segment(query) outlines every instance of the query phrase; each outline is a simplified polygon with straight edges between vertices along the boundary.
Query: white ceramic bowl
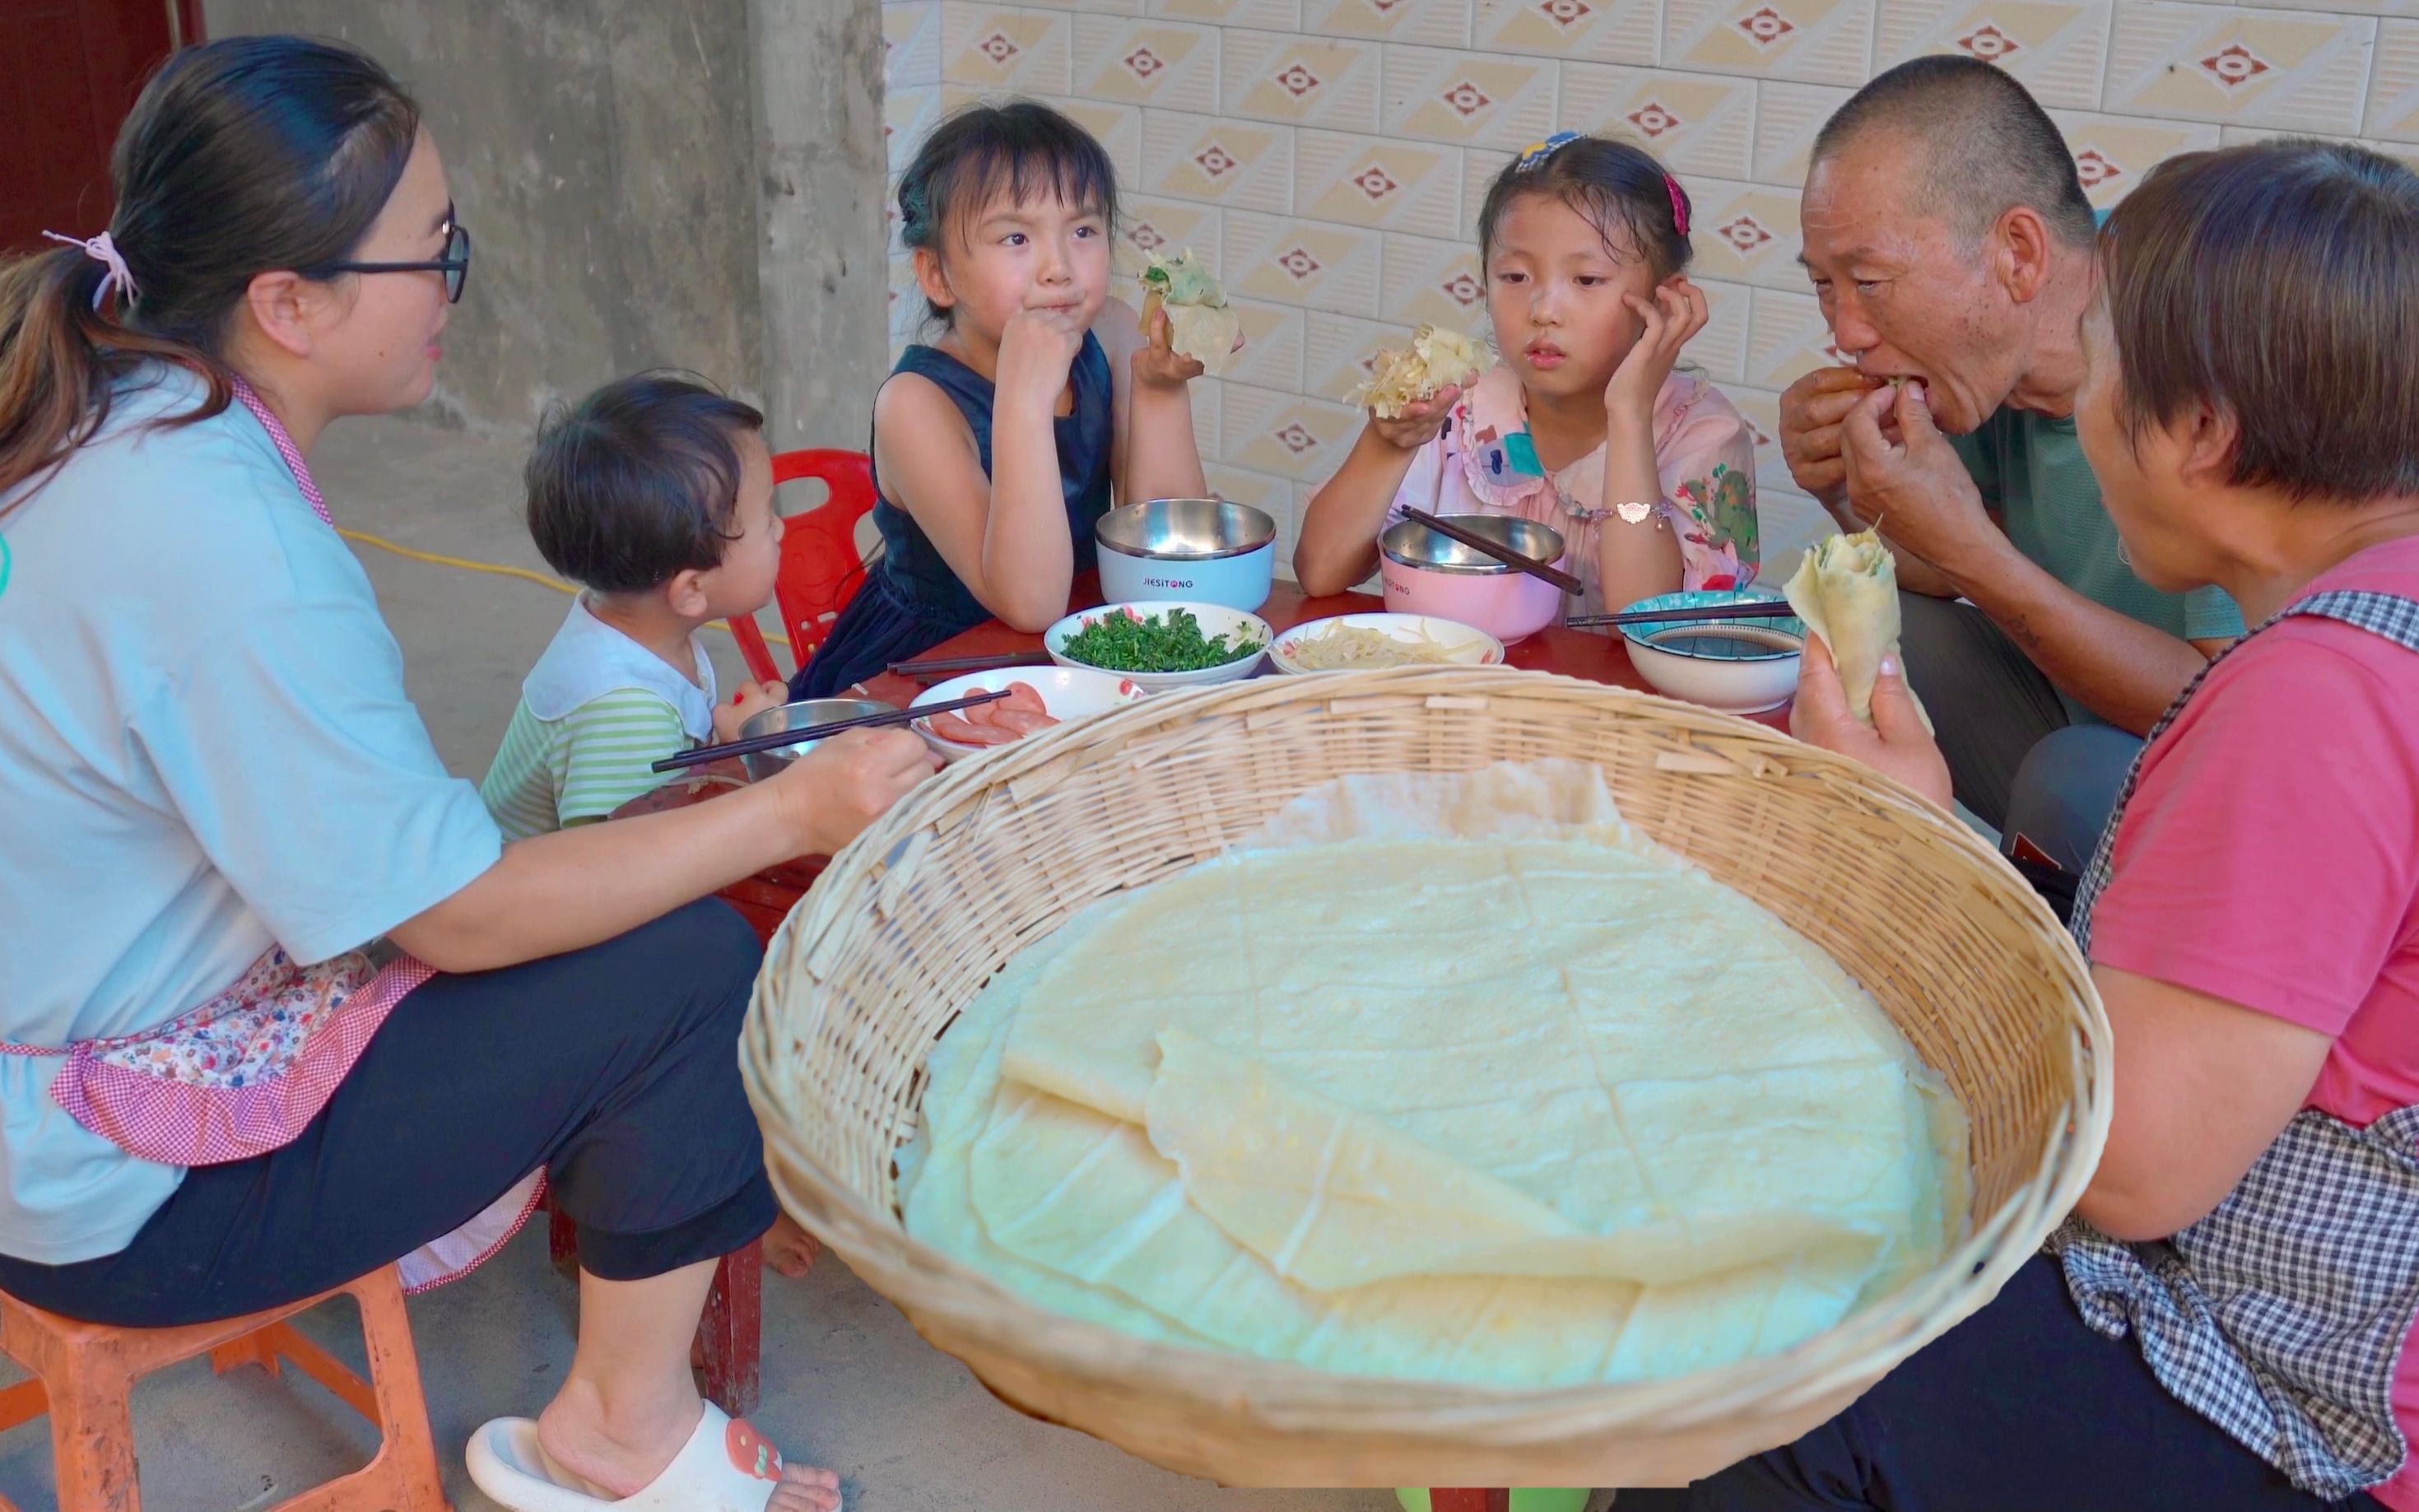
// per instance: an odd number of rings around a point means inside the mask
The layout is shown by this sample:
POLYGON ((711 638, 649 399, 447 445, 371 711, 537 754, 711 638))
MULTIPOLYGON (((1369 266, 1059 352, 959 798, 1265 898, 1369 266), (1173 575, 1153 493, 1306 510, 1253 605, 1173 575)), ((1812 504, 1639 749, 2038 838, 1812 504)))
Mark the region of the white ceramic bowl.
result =
MULTIPOLYGON (((1795 617, 1731 621, 1683 621, 1626 625, 1621 628, 1633 667, 1660 693, 1735 715, 1765 712, 1786 703, 1795 693, 1805 636, 1804 624, 1795 617)), ((1749 589, 1692 591, 1658 595, 1629 605, 1624 612, 1776 600, 1780 594, 1749 589)))
MULTIPOLYGON (((1082 667, 1059 666, 1047 668, 1009 668, 973 672, 933 685, 917 697, 909 707, 919 708, 978 693, 1000 690, 1017 683, 1032 687, 1040 696, 1048 714, 1062 722, 1105 712, 1147 696, 1147 690, 1120 676, 1082 667)), ((947 740, 932 733, 929 720, 917 719, 912 726, 948 764, 994 748, 947 740)))
POLYGON ((1214 603, 1247 612, 1258 609, 1270 595, 1274 571, 1277 526, 1273 517, 1250 506, 1216 499, 1169 499, 1126 505, 1107 512, 1096 525, 1097 561, 1102 595, 1113 602, 1169 601, 1214 603))
POLYGON ((1045 631, 1044 645, 1051 657, 1061 666, 1112 672, 1148 691, 1226 682, 1248 676, 1258 669, 1273 634, 1268 623, 1256 615, 1219 605, 1196 602, 1119 602, 1071 614, 1045 631), (1142 672, 1095 667, 1065 655, 1064 642, 1086 624, 1108 614, 1123 613, 1138 618, 1161 616, 1179 609, 1192 611, 1206 637, 1231 637, 1233 632, 1241 628, 1264 649, 1215 667, 1185 671, 1142 672))
POLYGON ((1278 672, 1287 674, 1315 674, 1319 669, 1304 667, 1295 659, 1294 646, 1336 626, 1378 630, 1401 640, 1417 643, 1423 633, 1450 651, 1455 664, 1472 666, 1502 665, 1505 648, 1497 638, 1470 625, 1434 616, 1386 612, 1366 612, 1306 621, 1281 633, 1270 648, 1270 662, 1278 672))

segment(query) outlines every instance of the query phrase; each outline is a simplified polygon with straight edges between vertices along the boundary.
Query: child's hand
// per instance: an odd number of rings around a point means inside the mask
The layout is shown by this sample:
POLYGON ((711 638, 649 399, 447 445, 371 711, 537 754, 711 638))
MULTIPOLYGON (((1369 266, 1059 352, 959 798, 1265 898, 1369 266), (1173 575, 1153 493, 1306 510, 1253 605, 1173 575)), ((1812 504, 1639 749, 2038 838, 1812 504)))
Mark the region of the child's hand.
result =
POLYGON ((1625 295, 1626 301, 1643 322, 1641 332, 1609 382, 1605 396, 1608 418, 1615 422, 1650 423, 1656 400, 1686 343, 1704 328, 1710 316, 1704 292, 1684 278, 1656 289, 1652 303, 1634 295, 1625 295))
POLYGON ((917 735, 901 728, 845 731, 824 741, 770 780, 785 799, 783 808, 798 856, 833 855, 938 767, 939 760, 917 735))
MULTIPOLYGON (((1172 347, 1172 326, 1163 306, 1153 309, 1147 326, 1147 344, 1134 351, 1131 365, 1135 383, 1157 387, 1179 387, 1205 373, 1204 364, 1196 359, 1175 352, 1172 347)), ((1239 350, 1244 346, 1244 338, 1239 328, 1232 349, 1239 350)))
POLYGON ((1000 395, 1038 403, 1053 413, 1070 380, 1072 363, 1080 351, 1086 328, 1077 320, 1073 311, 1065 307, 1044 306, 1025 308, 1009 318, 1003 332, 997 363, 996 391, 1000 395))
POLYGON ((1407 406, 1401 417, 1391 419, 1379 418, 1373 411, 1368 422, 1370 429, 1390 444, 1406 451, 1416 451, 1437 436, 1462 391, 1458 385, 1449 386, 1431 397, 1407 406))
POLYGON ((716 708, 711 718, 716 744, 736 740, 747 720, 768 709, 778 707, 788 702, 787 687, 777 680, 743 685, 733 702, 716 708))

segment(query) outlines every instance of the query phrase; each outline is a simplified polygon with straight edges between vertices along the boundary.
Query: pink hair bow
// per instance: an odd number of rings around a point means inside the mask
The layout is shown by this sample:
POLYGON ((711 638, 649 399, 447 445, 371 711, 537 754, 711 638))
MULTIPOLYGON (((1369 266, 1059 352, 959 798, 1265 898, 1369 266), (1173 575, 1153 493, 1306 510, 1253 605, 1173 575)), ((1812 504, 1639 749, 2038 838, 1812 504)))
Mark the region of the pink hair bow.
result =
POLYGON ((96 311, 103 308, 113 286, 119 288, 131 305, 137 295, 137 287, 124 258, 106 230, 89 239, 79 239, 45 230, 41 235, 53 241, 81 248, 87 255, 103 264, 107 270, 94 295, 93 307, 96 311))
POLYGON ((1667 173, 1665 177, 1665 183, 1672 210, 1675 231, 1685 238, 1689 234, 1688 218, 1683 194, 1675 177, 1667 173))

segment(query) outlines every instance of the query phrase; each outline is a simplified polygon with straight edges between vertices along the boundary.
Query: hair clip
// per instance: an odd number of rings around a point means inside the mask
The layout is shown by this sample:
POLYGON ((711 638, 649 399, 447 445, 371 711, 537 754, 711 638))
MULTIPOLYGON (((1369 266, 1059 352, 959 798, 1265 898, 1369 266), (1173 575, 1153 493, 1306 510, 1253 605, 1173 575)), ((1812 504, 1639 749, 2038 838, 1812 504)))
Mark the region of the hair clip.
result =
POLYGON ((1676 234, 1686 238, 1689 233, 1689 221, 1686 200, 1675 177, 1667 173, 1663 177, 1672 207, 1676 234))
POLYGON ((1516 169, 1523 171, 1534 168, 1562 147, 1579 139, 1580 132, 1564 131, 1554 133, 1542 141, 1532 145, 1524 150, 1517 161, 1516 169))

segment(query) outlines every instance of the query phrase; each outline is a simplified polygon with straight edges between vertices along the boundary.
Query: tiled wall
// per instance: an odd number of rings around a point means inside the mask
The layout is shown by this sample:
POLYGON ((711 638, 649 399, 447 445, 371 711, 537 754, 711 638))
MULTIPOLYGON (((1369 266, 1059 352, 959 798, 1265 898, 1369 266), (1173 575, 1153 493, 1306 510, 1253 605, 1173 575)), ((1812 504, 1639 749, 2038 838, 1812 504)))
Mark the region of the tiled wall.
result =
MULTIPOLYGON (((1301 504, 1348 451, 1362 417, 1342 402, 1368 352, 1425 319, 1478 331, 1485 317, 1471 228, 1487 182, 1514 151, 1559 128, 1631 133, 1681 175, 1696 203, 1696 275, 1710 294, 1714 321, 1689 352, 1769 437, 1781 388, 1831 357, 1823 320, 1797 263, 1797 197, 1813 132, 1871 72, 1919 54, 1962 51, 2008 68, 2049 107, 2069 137, 2094 201, 2112 203, 2169 152, 2288 131, 2364 140, 2407 157, 2419 148, 2419 0, 2337 0, 2277 8, 2149 0, 1071 0, 1058 8, 952 0, 885 0, 891 171, 896 174, 932 122, 958 103, 1006 92, 1047 98, 1093 130, 1117 161, 1132 242, 1200 252, 1241 308, 1250 345, 1227 379, 1197 384, 1196 422, 1213 488, 1294 522, 1301 504)), ((1813 530, 1814 517, 1769 445, 1760 452, 1768 535, 1782 542, 1813 530)), ((920 308, 902 259, 893 257, 893 342, 909 339, 920 308)))

